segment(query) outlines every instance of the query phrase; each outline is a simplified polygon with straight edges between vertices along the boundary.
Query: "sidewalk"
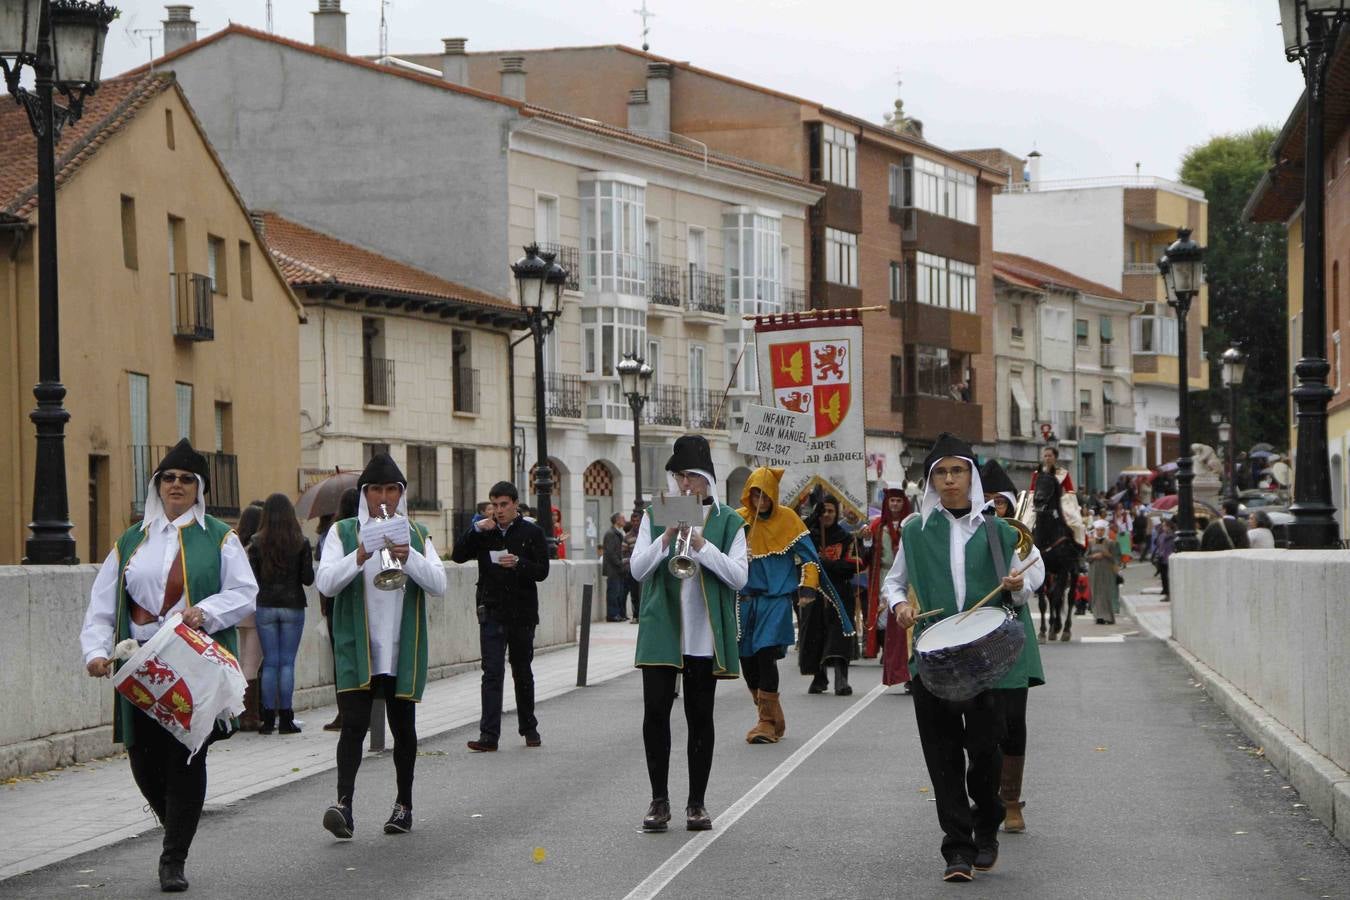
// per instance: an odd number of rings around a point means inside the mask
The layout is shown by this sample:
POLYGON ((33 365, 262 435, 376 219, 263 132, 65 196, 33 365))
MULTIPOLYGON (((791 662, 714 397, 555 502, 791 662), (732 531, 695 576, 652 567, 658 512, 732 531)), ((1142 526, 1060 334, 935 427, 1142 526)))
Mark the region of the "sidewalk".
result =
MULTIPOLYGON (((21 825, 0 832, 0 881, 129 838, 158 827, 135 786, 124 754, 22 778, 0 787, 0 805, 6 821, 21 825)), ((337 734, 321 729, 336 713, 335 705, 305 710, 304 733, 289 736, 241 733, 210 748, 206 812, 238 802, 244 798, 334 769, 337 734)), ((480 671, 476 670, 429 683, 416 713, 419 740, 478 722, 480 711, 480 671)), ((598 684, 632 671, 637 627, 626 623, 591 623, 587 684, 598 684)), ((533 664, 537 703, 576 690, 577 644, 537 655, 533 664)), ((508 670, 503 711, 515 709, 508 670)))

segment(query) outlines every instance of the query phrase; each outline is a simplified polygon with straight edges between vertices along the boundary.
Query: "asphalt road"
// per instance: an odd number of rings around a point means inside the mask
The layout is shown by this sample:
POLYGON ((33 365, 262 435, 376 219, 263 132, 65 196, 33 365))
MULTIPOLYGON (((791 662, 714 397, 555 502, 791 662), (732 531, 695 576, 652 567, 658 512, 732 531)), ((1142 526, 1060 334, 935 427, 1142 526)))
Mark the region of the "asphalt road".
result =
MULTIPOLYGON (((637 829, 649 795, 640 736, 641 688, 636 673, 546 702, 538 710, 545 747, 533 751, 511 740, 496 754, 469 754, 467 729, 425 742, 418 761, 413 833, 393 838, 380 832, 393 796, 392 760, 368 756, 358 779, 355 840, 336 843, 318 824, 333 794, 333 774, 299 782, 205 816, 188 867, 192 896, 241 898, 440 897, 782 897, 863 898, 957 893, 974 897, 1284 898, 1350 896, 1350 854, 1301 806, 1297 795, 1191 681, 1165 644, 1133 634, 1120 643, 1078 643, 1043 646, 1049 683, 1031 692, 1026 797, 1027 834, 1004 836, 998 868, 967 886, 940 883, 939 833, 907 696, 878 692, 879 668, 856 666, 853 698, 805 695, 807 679, 784 677, 787 736, 778 746, 748 746, 742 740, 754 717, 743 683, 719 685, 717 710, 718 744, 707 802, 716 822, 711 833, 644 835, 637 829)), ((155 894, 159 831, 0 883, 0 897, 137 897, 155 894)), ((686 789, 682 721, 677 703, 671 789, 677 807, 686 789)), ((1109 632, 1079 617, 1077 637, 1109 632)))

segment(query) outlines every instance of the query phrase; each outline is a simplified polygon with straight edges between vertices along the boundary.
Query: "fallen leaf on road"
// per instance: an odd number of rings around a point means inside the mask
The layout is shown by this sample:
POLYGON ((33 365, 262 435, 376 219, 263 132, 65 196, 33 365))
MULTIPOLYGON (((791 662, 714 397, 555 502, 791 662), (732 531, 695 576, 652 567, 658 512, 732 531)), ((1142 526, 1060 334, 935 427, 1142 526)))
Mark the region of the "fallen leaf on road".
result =
POLYGON ((301 769, 298 767, 292 767, 291 771, 294 773, 298 773, 301 769))
POLYGON ((533 851, 532 856, 533 862, 537 864, 544 862, 546 858, 546 851, 541 847, 536 847, 533 851))
POLYGON ((931 789, 927 787, 923 787, 919 789, 920 794, 921 793, 928 793, 931 789))
POLYGON ((1103 746, 1098 746, 1094 748, 1095 752, 1106 752, 1108 747, 1103 746))

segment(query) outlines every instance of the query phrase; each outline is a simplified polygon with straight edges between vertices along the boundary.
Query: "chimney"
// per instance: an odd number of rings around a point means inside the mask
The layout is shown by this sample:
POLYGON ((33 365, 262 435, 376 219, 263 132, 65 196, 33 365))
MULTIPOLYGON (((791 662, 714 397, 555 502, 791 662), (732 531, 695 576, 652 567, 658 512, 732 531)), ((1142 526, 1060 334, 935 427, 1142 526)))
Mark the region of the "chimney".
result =
POLYGON ((524 101, 526 96, 526 87, 525 83, 526 75, 523 56, 505 56, 500 58, 501 95, 515 100, 524 101))
POLYGON ((162 22, 163 26, 163 45, 165 54, 170 53, 197 40, 197 22, 191 18, 192 7, 188 5, 166 5, 168 18, 162 22))
POLYGON ((1028 190, 1035 191, 1039 189, 1039 184, 1041 180, 1040 165, 1041 154, 1034 149, 1028 156, 1028 190))
POLYGON ((319 0, 317 12, 311 13, 314 17, 314 45, 344 54, 347 53, 346 13, 341 8, 341 0, 319 0))
POLYGON ((442 76, 445 81, 461 85, 468 85, 468 67, 466 53, 467 38, 444 38, 443 42, 444 48, 442 64, 442 76))
POLYGON ((628 130, 636 133, 647 134, 649 129, 649 114, 650 110, 646 88, 628 91, 627 110, 628 114, 627 123, 628 130))
POLYGON ((670 132, 671 106, 671 79, 673 68, 671 63, 649 63, 647 67, 647 80, 646 97, 648 105, 647 116, 647 133, 660 140, 668 140, 670 132))

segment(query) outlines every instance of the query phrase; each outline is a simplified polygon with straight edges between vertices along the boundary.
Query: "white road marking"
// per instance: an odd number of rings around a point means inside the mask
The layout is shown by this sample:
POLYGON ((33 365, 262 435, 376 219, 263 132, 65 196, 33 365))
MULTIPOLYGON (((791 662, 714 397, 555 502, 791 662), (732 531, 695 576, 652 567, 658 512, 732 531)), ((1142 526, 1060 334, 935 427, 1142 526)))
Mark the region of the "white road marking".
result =
POLYGON ((879 684, 823 728, 731 806, 726 812, 716 817, 714 830, 698 833, 626 896, 623 900, 652 900, 695 859, 807 759, 832 736, 886 691, 887 685, 879 684))
POLYGON ((1092 643, 1123 643, 1125 640, 1125 636, 1120 634, 1105 636, 1086 636, 1078 638, 1081 642, 1092 643))

